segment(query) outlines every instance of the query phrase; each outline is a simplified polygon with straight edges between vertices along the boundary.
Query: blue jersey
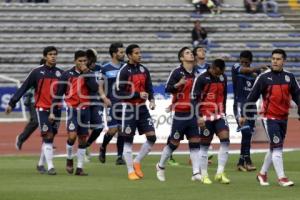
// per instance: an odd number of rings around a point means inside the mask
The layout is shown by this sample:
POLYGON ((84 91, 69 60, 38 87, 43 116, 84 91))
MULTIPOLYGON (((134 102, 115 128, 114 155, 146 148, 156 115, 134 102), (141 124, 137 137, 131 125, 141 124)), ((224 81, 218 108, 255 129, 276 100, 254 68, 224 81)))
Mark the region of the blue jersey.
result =
POLYGON ((210 65, 207 63, 203 63, 205 64, 200 65, 202 64, 198 64, 195 66, 197 74, 201 74, 205 72, 209 67, 210 65))
POLYGON ((116 65, 111 62, 107 62, 109 63, 104 64, 100 71, 101 74, 104 79, 107 83, 107 89, 106 94, 107 92, 107 97, 113 102, 117 102, 119 101, 115 96, 113 91, 117 76, 118 73, 121 67, 124 63, 119 63, 121 64, 116 65))
POLYGON ((249 94, 256 79, 254 74, 252 73, 246 74, 242 74, 240 71, 240 70, 242 66, 238 63, 237 63, 233 65, 232 70, 232 79, 233 85, 234 99, 235 103, 240 102, 238 103, 242 103, 246 102, 247 97, 249 94))

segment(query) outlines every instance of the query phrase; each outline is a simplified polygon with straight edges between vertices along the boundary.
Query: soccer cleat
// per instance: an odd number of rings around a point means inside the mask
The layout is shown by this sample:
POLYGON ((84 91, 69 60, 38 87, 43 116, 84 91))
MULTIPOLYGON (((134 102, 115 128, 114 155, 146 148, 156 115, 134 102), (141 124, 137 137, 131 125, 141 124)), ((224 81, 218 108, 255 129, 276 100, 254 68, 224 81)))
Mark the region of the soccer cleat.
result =
POLYGON ((245 169, 248 171, 255 171, 256 169, 256 167, 251 163, 247 164, 246 162, 245 167, 245 169))
POLYGON ((257 180, 260 184, 262 186, 269 186, 269 182, 267 180, 267 174, 264 175, 260 173, 258 173, 256 179, 257 177, 257 180))
POLYGON ((164 181, 166 180, 165 175, 165 168, 160 167, 158 163, 156 165, 156 171, 157 169, 156 175, 158 180, 163 182, 164 181))
POLYGON ((212 184, 212 182, 207 174, 205 177, 204 175, 201 179, 201 182, 204 184, 208 184, 206 185, 212 184))
POLYGON ((47 171, 43 165, 39 166, 38 164, 36 167, 37 171, 41 174, 46 174, 47 172, 47 171))
POLYGON ((116 165, 125 165, 126 164, 123 158, 121 157, 123 156, 118 156, 118 158, 116 160, 116 165))
POLYGON ((76 168, 75 175, 78 176, 88 176, 88 173, 85 173, 82 168, 76 168))
POLYGON ((247 172, 247 170, 244 165, 239 164, 238 163, 237 168, 238 171, 247 172))
POLYGON ((56 175, 57 174, 54 168, 52 168, 48 170, 47 174, 50 175, 56 175))
POLYGON ((201 177, 202 178, 200 174, 198 173, 197 173, 195 174, 191 177, 192 182, 193 181, 201 181, 201 177))
POLYGON ((223 184, 229 184, 230 182, 231 181, 227 178, 225 173, 223 172, 224 173, 216 174, 215 177, 215 181, 217 181, 223 184))
POLYGON ((294 182, 289 180, 287 177, 283 177, 285 178, 278 179, 278 181, 279 185, 285 187, 294 186, 294 182))
POLYGON ((21 135, 17 135, 16 138, 15 143, 15 147, 17 150, 21 150, 23 142, 22 144, 22 142, 19 136, 21 135))
POLYGON ((137 175, 141 178, 145 177, 144 176, 144 174, 141 170, 141 164, 139 163, 133 163, 133 167, 135 171, 136 175, 137 175))
POLYGON ((132 180, 137 180, 142 179, 134 172, 128 174, 128 179, 134 181, 132 180))
POLYGON ((99 156, 99 160, 101 163, 105 163, 106 161, 106 149, 105 149, 101 147, 100 148, 99 156))
POLYGON ((67 159, 66 162, 66 170, 69 174, 73 174, 74 170, 73 165, 73 159, 67 159))
POLYGON ((179 164, 180 163, 176 162, 174 158, 171 158, 168 160, 168 164, 171 166, 178 166, 179 164))

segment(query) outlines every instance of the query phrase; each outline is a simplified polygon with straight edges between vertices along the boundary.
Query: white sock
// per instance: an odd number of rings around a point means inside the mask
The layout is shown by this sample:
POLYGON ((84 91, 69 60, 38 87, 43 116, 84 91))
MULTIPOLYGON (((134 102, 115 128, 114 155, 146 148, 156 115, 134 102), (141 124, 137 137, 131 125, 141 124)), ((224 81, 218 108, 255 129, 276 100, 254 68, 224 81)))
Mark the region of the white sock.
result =
POLYGON ((229 142, 221 142, 220 145, 220 147, 218 155, 218 163, 217 174, 223 173, 225 168, 226 162, 227 164, 228 156, 229 146, 229 142))
POLYGON ((284 178, 285 176, 283 164, 282 149, 273 149, 272 156, 273 165, 276 172, 278 178, 281 179, 279 178, 284 178))
POLYGON ((44 144, 43 142, 42 144, 40 158, 38 164, 38 166, 44 166, 44 165, 46 161, 44 153, 44 148, 43 150, 44 144))
POLYGON ((200 169, 200 149, 198 148, 190 148, 190 158, 192 162, 193 175, 196 174, 198 174, 200 169))
POLYGON ((154 144, 148 141, 146 141, 142 146, 137 156, 135 157, 134 162, 136 163, 140 163, 143 158, 151 151, 153 145, 154 144))
POLYGON ((77 168, 83 168, 84 159, 86 151, 86 149, 84 148, 78 148, 77 153, 77 168))
POLYGON ((128 174, 134 172, 133 164, 132 151, 132 144, 127 142, 124 142, 123 156, 125 161, 126 161, 126 165, 128 170, 128 174))
POLYGON ((263 175, 267 174, 268 171, 272 163, 272 152, 269 150, 266 154, 264 160, 264 162, 260 171, 260 174, 264 174, 263 175))
POLYGON ((205 146, 201 145, 200 148, 200 163, 201 175, 203 176, 207 176, 208 174, 207 170, 208 166, 208 152, 209 146, 205 146))
POLYGON ((52 168, 54 168, 53 161, 53 144, 51 143, 44 143, 43 147, 45 158, 47 163, 48 169, 49 171, 52 168))
POLYGON ((159 166, 163 168, 165 168, 165 164, 168 159, 169 159, 173 151, 172 150, 168 145, 166 145, 163 150, 161 156, 159 163, 159 166))
POLYGON ((73 159, 73 146, 69 145, 70 144, 66 144, 66 147, 67 159, 73 159))

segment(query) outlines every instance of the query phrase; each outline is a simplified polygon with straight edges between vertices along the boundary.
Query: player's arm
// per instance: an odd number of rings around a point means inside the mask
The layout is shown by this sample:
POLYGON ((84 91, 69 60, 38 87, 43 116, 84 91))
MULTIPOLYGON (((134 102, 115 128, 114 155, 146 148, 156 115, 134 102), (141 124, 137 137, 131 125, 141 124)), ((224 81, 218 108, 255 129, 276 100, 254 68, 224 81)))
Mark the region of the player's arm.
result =
POLYGON ((62 105, 63 95, 66 93, 68 85, 68 77, 67 73, 68 72, 62 74, 62 75, 59 79, 57 83, 57 89, 53 97, 52 102, 52 106, 57 107, 62 105))
POLYGON ((146 80, 145 87, 146 91, 148 94, 148 99, 150 103, 149 106, 151 110, 154 110, 156 106, 155 103, 154 94, 152 82, 151 77, 149 70, 145 68, 146 70, 147 77, 146 80))
POLYGON ((205 122, 203 118, 201 113, 200 112, 200 106, 201 92, 203 91, 204 85, 205 84, 203 80, 202 76, 197 76, 195 80, 194 81, 193 86, 191 92, 191 103, 193 111, 195 114, 197 118, 197 122, 199 127, 202 128, 206 127, 205 126, 205 122))
POLYGON ((110 107, 112 104, 110 100, 107 96, 105 90, 105 85, 106 81, 104 80, 107 80, 105 76, 101 70, 100 69, 99 84, 98 91, 101 99, 102 99, 105 106, 110 107))
POLYGON ((226 114, 226 109, 227 95, 227 77, 224 73, 224 80, 225 78, 224 83, 224 87, 223 96, 224 94, 223 104, 224 114, 226 114))
POLYGON ((33 71, 31 71, 27 78, 26 78, 24 82, 21 86, 16 92, 10 100, 6 109, 6 114, 9 114, 16 105, 16 104, 20 99, 26 92, 27 91, 32 87, 36 88, 35 81, 36 77, 36 73, 34 69, 33 71))
POLYGON ((131 83, 128 79, 129 77, 129 73, 126 67, 122 67, 120 71, 118 73, 116 81, 116 86, 115 88, 118 100, 119 99, 135 99, 140 98, 140 93, 138 92, 132 92, 128 91, 128 88, 134 87, 132 81, 131 83))
POLYGON ((166 83, 165 90, 166 93, 170 93, 172 94, 177 93, 181 86, 182 86, 186 83, 184 75, 183 77, 180 77, 180 73, 179 75, 178 72, 176 69, 172 71, 166 83))
POLYGON ((97 77, 98 78, 96 74, 92 72, 92 73, 90 72, 88 73, 86 73, 84 79, 89 91, 94 93, 97 92, 98 92, 98 88, 99 86, 97 81, 97 77))
POLYGON ((300 118, 300 88, 299 84, 296 79, 294 75, 292 73, 291 76, 291 87, 290 91, 292 96, 293 101, 297 104, 298 108, 298 114, 300 118))

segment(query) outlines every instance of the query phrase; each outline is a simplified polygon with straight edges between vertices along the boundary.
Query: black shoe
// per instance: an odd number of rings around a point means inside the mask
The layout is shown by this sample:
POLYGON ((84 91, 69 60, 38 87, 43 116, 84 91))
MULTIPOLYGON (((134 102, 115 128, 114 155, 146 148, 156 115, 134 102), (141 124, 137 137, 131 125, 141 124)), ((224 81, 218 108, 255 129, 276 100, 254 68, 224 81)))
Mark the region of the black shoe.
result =
POLYGON ((76 170, 75 175, 80 176, 88 176, 88 174, 84 172, 82 168, 76 168, 76 170))
POLYGON ((41 174, 46 174, 47 172, 47 171, 43 165, 39 166, 38 164, 36 167, 37 171, 41 174))
POLYGON ((48 175, 56 175, 57 174, 54 168, 50 168, 52 169, 48 170, 48 175))
POLYGON ((69 174, 73 174, 74 170, 73 165, 73 159, 67 159, 66 166, 66 170, 69 174))
POLYGON ((99 160, 101 163, 105 163, 106 161, 106 149, 105 149, 101 147, 100 148, 99 156, 99 160))
POLYGON ((23 142, 21 140, 19 136, 21 135, 17 135, 16 137, 15 146, 17 150, 21 150, 23 142))
POLYGON ((118 156, 117 160, 116 161, 116 165, 125 165, 126 164, 122 157, 123 156, 118 156))

